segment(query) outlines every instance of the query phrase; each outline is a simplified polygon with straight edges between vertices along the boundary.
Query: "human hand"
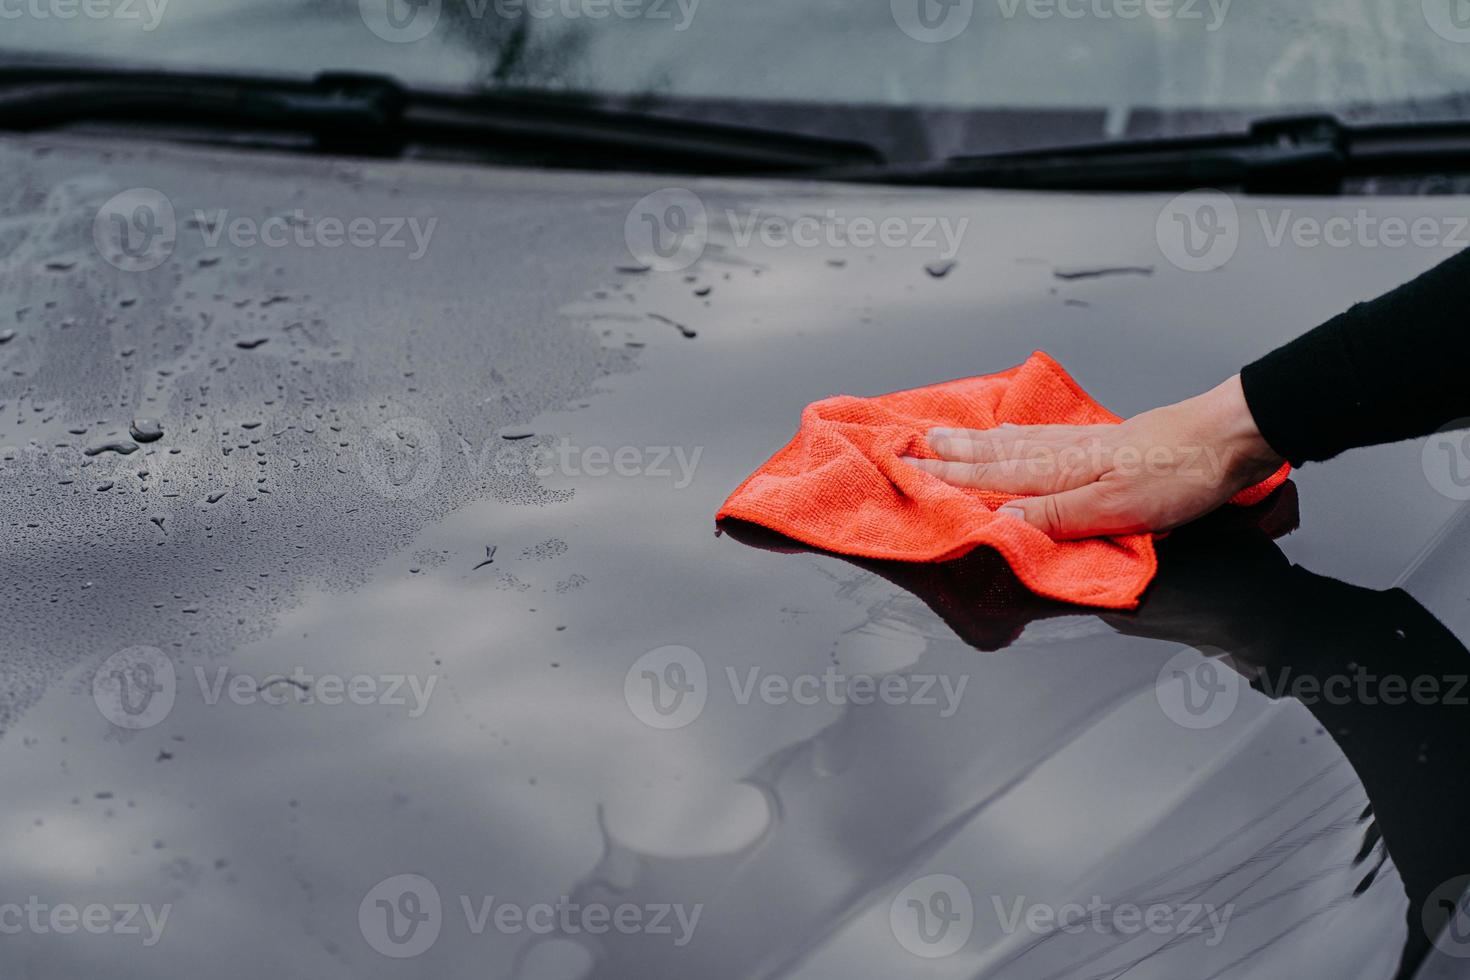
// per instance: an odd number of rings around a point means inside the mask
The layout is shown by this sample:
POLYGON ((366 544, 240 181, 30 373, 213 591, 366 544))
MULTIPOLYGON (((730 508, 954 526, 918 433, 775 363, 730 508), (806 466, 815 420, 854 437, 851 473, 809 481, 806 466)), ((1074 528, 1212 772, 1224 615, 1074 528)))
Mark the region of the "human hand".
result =
POLYGON ((932 429, 927 438, 938 459, 905 457, 905 461, 956 486, 1025 495, 1002 506, 998 512, 1022 519, 1057 539, 1169 530, 1212 511, 1240 491, 1274 474, 1284 462, 1267 444, 1254 423, 1237 375, 1203 395, 1141 414, 1116 425, 1007 425, 991 430, 932 429))

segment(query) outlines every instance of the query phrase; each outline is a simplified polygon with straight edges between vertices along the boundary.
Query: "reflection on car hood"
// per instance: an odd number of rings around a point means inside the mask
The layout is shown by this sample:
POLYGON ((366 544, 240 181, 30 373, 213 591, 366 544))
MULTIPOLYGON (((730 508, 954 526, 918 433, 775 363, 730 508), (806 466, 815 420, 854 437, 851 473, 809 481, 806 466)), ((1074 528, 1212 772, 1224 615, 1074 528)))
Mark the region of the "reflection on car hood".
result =
MULTIPOLYGON (((1233 709, 1194 728, 1169 709, 1163 678, 1210 643, 1240 657, 1261 643, 1212 624, 1251 621, 1212 602, 1250 594, 1244 576, 1182 591, 1179 639, 1160 597, 1153 622, 1015 602, 1006 629, 966 629, 968 592, 1005 584, 993 562, 939 585, 828 556, 757 548, 711 523, 724 494, 792 434, 803 404, 834 393, 871 394, 1005 368, 1045 348, 1109 408, 1125 415, 1199 391, 1293 334, 1434 264, 1445 250, 1311 247, 1267 234, 1278 222, 1356 214, 1454 219, 1465 199, 1238 201, 1230 258, 1212 272, 1187 271, 1162 199, 897 190, 757 182, 695 181, 675 193, 654 179, 310 160, 51 139, 0 143, 0 350, 6 473, 8 670, 1 708, 7 898, 169 906, 160 941, 31 930, 4 939, 5 976, 217 977, 752 976, 1199 976, 1393 976, 1414 910, 1368 814, 1367 778, 1304 706, 1239 685, 1233 709), (1199 932, 1031 929, 1027 913, 1092 901, 1197 908, 1199 932), (576 916, 516 918, 542 906, 636 908, 641 926, 598 931, 576 916), (171 681, 168 705, 136 694, 139 663, 171 681), (895 678, 895 696, 847 697, 853 678, 895 678), (939 957, 942 926, 968 896, 962 941, 939 957)), ((1315 573, 1374 591, 1402 585, 1461 639, 1470 633, 1459 505, 1419 443, 1365 450, 1293 477, 1299 528, 1265 548, 1315 573)))

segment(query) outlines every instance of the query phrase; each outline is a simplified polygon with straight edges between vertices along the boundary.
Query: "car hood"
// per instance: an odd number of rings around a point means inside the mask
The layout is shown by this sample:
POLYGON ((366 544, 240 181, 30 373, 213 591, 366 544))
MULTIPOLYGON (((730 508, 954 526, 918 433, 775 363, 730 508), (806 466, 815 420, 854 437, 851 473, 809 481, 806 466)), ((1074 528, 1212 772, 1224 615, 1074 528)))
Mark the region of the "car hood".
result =
POLYGON ((1202 724, 1169 708, 1171 678, 1223 649, 1247 678, 1252 649, 1287 657, 1325 636, 1347 636, 1384 591, 1401 585, 1454 635, 1468 635, 1461 507, 1420 442, 1374 448, 1298 472, 1287 495, 1223 536, 1252 544, 1249 562, 1181 551, 1137 615, 1032 603, 983 555, 949 576, 845 561, 712 521, 724 496, 793 433, 803 405, 834 393, 868 395, 1007 368, 1044 348, 1105 405, 1124 416, 1201 391, 1283 340, 1443 259, 1447 248, 1344 248, 1271 237, 1277 222, 1364 214, 1455 221, 1467 198, 1238 200, 1228 260, 1205 272, 1169 238, 1179 205, 1164 197, 1047 195, 533 172, 314 159, 71 139, 6 139, 0 146, 0 352, 6 472, 8 679, 0 706, 7 895, 170 909, 158 937, 32 929, 3 938, 6 976, 185 977, 782 976, 1393 976, 1413 918, 1415 885, 1384 856, 1364 763, 1304 705, 1234 682, 1232 707, 1202 724), (1091 903, 1194 908, 1193 931, 1027 925, 1029 912, 1091 903), (637 926, 600 929, 562 908, 637 909, 637 926), (854 704, 852 678, 897 678, 901 693, 854 704), (650 228, 705 228, 659 252, 650 228), (128 426, 151 417, 163 437, 140 443, 128 426))

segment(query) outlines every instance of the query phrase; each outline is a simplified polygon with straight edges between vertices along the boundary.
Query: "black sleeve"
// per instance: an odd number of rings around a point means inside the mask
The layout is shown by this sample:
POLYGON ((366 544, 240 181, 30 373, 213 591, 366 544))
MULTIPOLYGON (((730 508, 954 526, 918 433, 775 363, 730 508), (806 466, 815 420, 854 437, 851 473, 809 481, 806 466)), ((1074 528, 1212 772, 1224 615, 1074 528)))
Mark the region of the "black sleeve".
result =
POLYGON ((1247 403, 1266 442, 1294 465, 1328 459, 1348 449, 1426 435, 1470 414, 1470 251, 1464 251, 1408 283, 1372 301, 1359 304, 1245 367, 1240 375, 1247 403))

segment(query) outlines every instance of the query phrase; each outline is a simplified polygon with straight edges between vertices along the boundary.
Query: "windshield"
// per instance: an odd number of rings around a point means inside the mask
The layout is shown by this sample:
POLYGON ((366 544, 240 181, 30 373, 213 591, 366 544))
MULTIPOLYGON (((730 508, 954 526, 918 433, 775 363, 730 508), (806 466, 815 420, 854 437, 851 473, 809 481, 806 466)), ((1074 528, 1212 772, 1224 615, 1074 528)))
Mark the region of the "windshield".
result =
MULTIPOLYGON (((466 90, 492 88, 588 92, 739 121, 763 104, 881 108, 891 142, 923 144, 924 155, 1033 146, 1093 135, 1108 138, 1237 130, 1246 118, 1287 112, 1330 111, 1352 120, 1463 118, 1470 109, 1456 94, 1470 88, 1470 5, 1463 0, 1332 0, 1287 4, 1274 0, 625 0, 0 0, 0 46, 7 62, 124 62, 132 65, 280 75, 308 75, 331 69, 387 73, 410 85, 466 90)), ((875 120, 857 111, 826 118, 818 129, 861 138, 875 120)))

